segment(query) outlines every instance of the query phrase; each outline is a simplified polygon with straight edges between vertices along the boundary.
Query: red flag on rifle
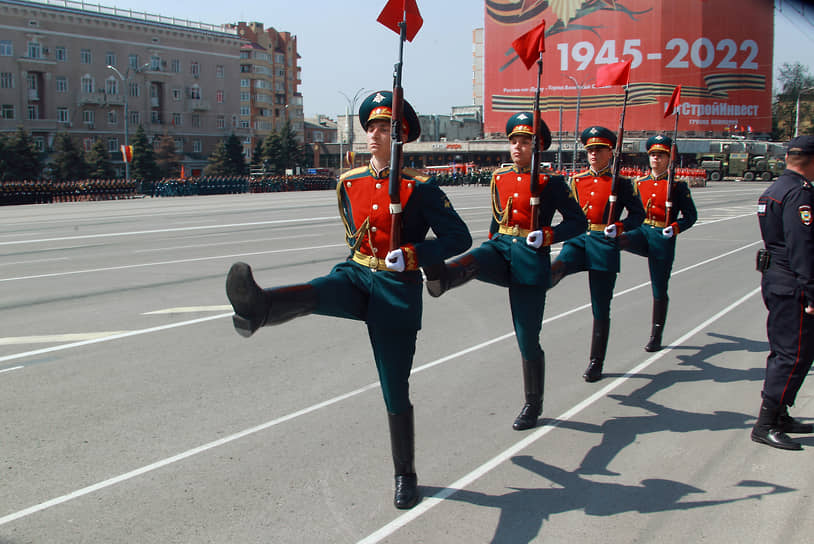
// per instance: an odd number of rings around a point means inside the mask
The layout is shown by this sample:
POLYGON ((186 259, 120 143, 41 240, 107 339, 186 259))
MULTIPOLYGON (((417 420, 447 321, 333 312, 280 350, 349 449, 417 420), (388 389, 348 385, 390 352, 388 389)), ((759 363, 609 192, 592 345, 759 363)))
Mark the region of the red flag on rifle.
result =
POLYGON ((539 58, 540 54, 545 51, 544 41, 545 27, 545 22, 543 19, 542 23, 513 41, 512 46, 528 70, 532 67, 539 58))
POLYGON ((597 71, 596 80, 596 86, 601 87, 615 85, 628 85, 630 77, 631 60, 601 66, 597 71))
POLYGON ((121 145, 120 148, 123 158, 123 162, 127 163, 132 162, 133 156, 133 145, 121 145))
POLYGON ((400 35, 399 23, 406 19, 406 39, 411 42, 423 24, 423 19, 420 14, 416 0, 389 0, 379 15, 377 21, 400 35))
POLYGON ((677 85, 674 89, 671 97, 666 109, 664 116, 665 118, 668 117, 677 111, 678 106, 680 99, 681 85, 677 85))

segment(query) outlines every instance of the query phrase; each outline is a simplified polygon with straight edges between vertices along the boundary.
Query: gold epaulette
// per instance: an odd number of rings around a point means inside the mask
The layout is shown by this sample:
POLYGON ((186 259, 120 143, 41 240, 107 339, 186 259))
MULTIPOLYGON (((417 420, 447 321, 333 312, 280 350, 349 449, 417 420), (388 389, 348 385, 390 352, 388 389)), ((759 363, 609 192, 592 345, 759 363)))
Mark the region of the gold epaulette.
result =
POLYGON ((428 176, 414 169, 407 167, 402 167, 402 176, 407 177, 416 181, 420 183, 425 183, 429 180, 431 176, 428 176))
POLYGON ((340 180, 343 181, 350 177, 356 177, 363 174, 366 175, 369 171, 369 166, 365 165, 366 166, 362 166, 354 168, 345 172, 340 176, 340 180))

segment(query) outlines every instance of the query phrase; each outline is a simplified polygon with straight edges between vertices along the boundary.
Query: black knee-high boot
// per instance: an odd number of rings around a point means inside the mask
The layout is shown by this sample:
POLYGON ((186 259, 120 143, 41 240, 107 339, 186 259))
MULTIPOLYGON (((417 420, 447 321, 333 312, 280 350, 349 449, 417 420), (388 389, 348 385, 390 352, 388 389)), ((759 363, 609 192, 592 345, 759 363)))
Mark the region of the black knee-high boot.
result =
POLYGON ((544 353, 539 360, 529 360, 523 359, 522 364, 525 399, 525 403, 520 413, 514 421, 513 426, 514 430, 524 430, 532 428, 537 425, 537 421, 542 411, 542 406, 544 389, 545 367, 545 362, 544 353))
POLYGON ((447 263, 436 266, 423 268, 427 278, 427 289, 429 294, 434 297, 439 297, 445 292, 450 289, 461 285, 467 282, 476 276, 479 270, 479 265, 473 256, 466 254, 447 263))
POLYGON ((778 422, 779 408, 774 402, 764 398, 760 408, 759 416, 751 432, 751 439, 756 442, 768 445, 779 449, 792 450, 801 450, 802 448, 800 444, 790 439, 781 428, 778 422))
POLYGON ((648 344, 643 348, 648 352, 655 352, 662 349, 662 338, 668 307, 668 298, 662 299, 654 299, 652 311, 652 325, 651 334, 648 344))
POLYGON ((585 382, 596 382, 602 378, 602 371, 607 347, 610 323, 610 320, 595 320, 593 324, 592 338, 589 364, 583 375, 585 382))
POLYGON ((310 314, 316 308, 317 300, 316 288, 307 284, 267 289, 262 289, 255 283, 249 264, 239 262, 232 265, 227 276, 226 285, 226 292, 235 312, 233 323, 236 330, 242 336, 249 337, 260 327, 278 324, 300 316, 310 314))
POLYGON ((395 480, 394 505, 400 509, 409 509, 417 504, 419 497, 417 482, 417 477, 414 466, 414 413, 412 405, 407 412, 399 414, 388 414, 392 455, 394 464, 395 480))

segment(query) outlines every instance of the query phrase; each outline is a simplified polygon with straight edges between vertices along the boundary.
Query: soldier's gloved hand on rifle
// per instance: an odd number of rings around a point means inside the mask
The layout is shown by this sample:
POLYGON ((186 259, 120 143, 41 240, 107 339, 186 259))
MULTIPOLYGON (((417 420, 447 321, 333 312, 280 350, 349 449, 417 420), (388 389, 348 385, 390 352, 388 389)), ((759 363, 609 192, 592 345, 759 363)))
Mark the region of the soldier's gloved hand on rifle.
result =
POLYGON ((541 247, 544 239, 542 230, 537 230, 530 232, 527 236, 526 241, 527 245, 536 249, 541 247))
POLYGON ((399 249, 389 251, 385 259, 386 266, 388 270, 398 272, 403 272, 405 269, 405 261, 403 251, 399 249))
POLYGON ((604 232, 605 236, 609 238, 615 238, 617 235, 617 228, 616 224, 610 224, 605 227, 604 232))
POLYGON ((662 232, 663 237, 667 239, 672 238, 674 235, 674 230, 672 226, 672 225, 665 227, 662 232))

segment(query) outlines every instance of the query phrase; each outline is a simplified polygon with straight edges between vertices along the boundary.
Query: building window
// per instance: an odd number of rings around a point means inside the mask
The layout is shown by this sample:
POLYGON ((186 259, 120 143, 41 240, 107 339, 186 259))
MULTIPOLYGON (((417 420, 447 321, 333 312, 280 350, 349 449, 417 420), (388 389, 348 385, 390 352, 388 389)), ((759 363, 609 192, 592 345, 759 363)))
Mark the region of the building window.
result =
POLYGON ((108 124, 114 126, 118 124, 118 111, 116 110, 109 110, 107 116, 107 118, 108 124))
POLYGON ((222 115, 218 115, 216 119, 216 128, 221 129, 225 128, 225 117, 222 115))
POLYGON ((105 93, 112 95, 118 95, 118 80, 112 76, 106 80, 105 85, 105 93))
POLYGON ((112 66, 116 66, 117 64, 117 57, 115 53, 111 52, 106 52, 106 65, 112 66))
POLYGON ((274 60, 275 64, 284 64, 285 62, 285 57, 283 53, 275 53, 274 56, 274 60))
POLYGON ((182 92, 180 88, 173 88, 171 92, 172 93, 172 97, 174 101, 180 101, 182 97, 182 92))
POLYGON ((171 64, 171 71, 174 73, 180 73, 181 71, 181 63, 179 59, 172 59, 171 64))
POLYGON ((243 128, 248 129, 250 126, 249 121, 245 120, 241 120, 240 123, 240 128, 243 128))
POLYGON ((89 152, 92 148, 94 143, 95 143, 95 138, 91 137, 88 137, 83 139, 83 147, 85 152, 89 152))
POLYGON ((140 95, 140 87, 138 83, 131 81, 129 84, 129 96, 134 97, 139 97, 140 95))
POLYGON ((67 76, 57 76, 55 82, 56 92, 61 93, 67 93, 68 89, 67 76))
POLYGON ((139 67, 139 58, 137 54, 130 54, 128 57, 128 63, 130 68, 133 69, 138 69, 139 67))
POLYGON ((11 40, 0 40, 0 56, 13 56, 13 45, 11 40))
POLYGON ((95 116, 95 112, 92 110, 83 110, 83 122, 84 124, 92 126, 94 124, 95 116))
POLYGON ((67 55, 66 48, 63 46, 59 46, 55 48, 55 60, 61 62, 65 62, 67 59, 67 55))
POLYGON ((194 76, 199 76, 200 74, 200 66, 198 62, 194 61, 192 61, 190 65, 190 73, 194 76))
POLYGON ((12 72, 0 72, 0 88, 7 89, 14 89, 14 80, 12 72))
POLYGON ((219 90, 217 91, 216 92, 216 102, 220 104, 224 103, 224 92, 223 90, 219 90))
POLYGON ((160 111, 158 110, 151 110, 151 123, 154 124, 161 124, 161 118, 160 111))
POLYGON ((199 100, 201 97, 200 87, 197 85, 193 85, 189 90, 189 97, 190 99, 199 100))
POLYGON ((181 113, 172 113, 172 124, 177 127, 181 126, 182 124, 182 117, 181 113))
POLYGON ((38 105, 34 104, 29 104, 27 110, 28 108, 28 119, 31 120, 35 120, 39 119, 39 109, 38 105))
POLYGON ((201 153, 202 149, 201 140, 195 138, 192 142, 193 152, 196 153, 201 153))
POLYGON ((114 137, 115 138, 108 138, 107 142, 108 144, 107 148, 108 152, 112 154, 117 153, 120 151, 119 144, 119 139, 114 137))
POLYGON ((70 123, 70 114, 68 108, 61 107, 57 109, 57 121, 60 123, 70 123))
POLYGON ((243 116, 249 116, 250 114, 250 110, 249 106, 240 106, 240 115, 243 116))
POLYGON ((248 92, 243 91, 241 92, 240 93, 240 101, 243 102, 248 102, 250 99, 250 93, 248 92))
POLYGON ((35 136, 32 138, 34 149, 39 152, 44 152, 45 150, 45 140, 43 136, 35 136))
POLYGON ((216 68, 216 78, 220 79, 224 78, 224 66, 222 65, 217 65, 216 68))
POLYGON ((92 77, 88 75, 84 75, 81 80, 81 89, 83 93, 94 93, 94 81, 92 77))
POLYGON ((11 120, 15 119, 15 112, 14 105, 8 104, 3 104, 0 107, 0 118, 5 119, 11 120))
POLYGON ((160 57, 156 55, 152 55, 150 59, 150 70, 155 71, 160 71, 161 67, 161 61, 160 57))
POLYGON ((250 86, 250 80, 248 79, 241 79, 240 82, 240 87, 243 88, 249 88, 250 86))
POLYGON ((141 123, 141 119, 140 112, 138 111, 130 111, 129 113, 130 119, 130 123, 134 125, 140 125, 141 123))
POLYGON ((92 62, 92 54, 90 49, 81 49, 80 54, 80 63, 83 64, 91 64, 92 62))
POLYGON ((42 49, 40 44, 36 42, 28 42, 28 58, 37 59, 42 58, 42 49))
POLYGON ((179 153, 183 153, 183 145, 184 143, 183 138, 174 138, 175 151, 179 153))
POLYGON ((191 126, 194 128, 201 128, 200 115, 196 113, 192 113, 191 116, 191 126))

